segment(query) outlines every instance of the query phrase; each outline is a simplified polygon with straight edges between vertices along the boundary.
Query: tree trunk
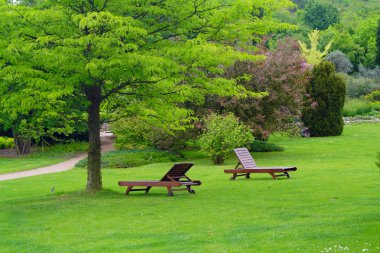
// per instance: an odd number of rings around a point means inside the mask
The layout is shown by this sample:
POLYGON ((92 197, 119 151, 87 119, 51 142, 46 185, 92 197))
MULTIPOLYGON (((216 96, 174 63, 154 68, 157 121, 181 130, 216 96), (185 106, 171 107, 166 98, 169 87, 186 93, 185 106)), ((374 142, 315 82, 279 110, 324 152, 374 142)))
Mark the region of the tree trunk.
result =
POLYGON ((87 178, 87 182, 86 191, 98 191, 102 189, 101 166, 101 152, 100 129, 100 111, 101 95, 101 91, 99 87, 94 86, 87 88, 86 93, 87 97, 90 103, 88 111, 88 122, 89 138, 88 161, 87 178))
POLYGON ((216 155, 218 156, 212 157, 212 159, 214 163, 214 164, 218 165, 216 164, 223 164, 224 162, 224 157, 221 155, 216 155))
POLYGON ((26 137, 20 136, 14 129, 13 131, 13 135, 15 146, 16 153, 17 155, 30 154, 31 152, 31 137, 26 137))

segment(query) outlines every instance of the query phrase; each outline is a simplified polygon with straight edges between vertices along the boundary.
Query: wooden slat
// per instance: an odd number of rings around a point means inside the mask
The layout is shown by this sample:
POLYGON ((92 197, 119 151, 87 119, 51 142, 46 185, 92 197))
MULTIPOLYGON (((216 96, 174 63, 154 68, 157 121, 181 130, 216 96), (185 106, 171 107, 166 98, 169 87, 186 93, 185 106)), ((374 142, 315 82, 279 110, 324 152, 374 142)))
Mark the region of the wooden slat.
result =
POLYGON ((118 182, 119 186, 160 186, 165 187, 169 186, 176 187, 181 186, 181 182, 169 181, 120 181, 118 182))

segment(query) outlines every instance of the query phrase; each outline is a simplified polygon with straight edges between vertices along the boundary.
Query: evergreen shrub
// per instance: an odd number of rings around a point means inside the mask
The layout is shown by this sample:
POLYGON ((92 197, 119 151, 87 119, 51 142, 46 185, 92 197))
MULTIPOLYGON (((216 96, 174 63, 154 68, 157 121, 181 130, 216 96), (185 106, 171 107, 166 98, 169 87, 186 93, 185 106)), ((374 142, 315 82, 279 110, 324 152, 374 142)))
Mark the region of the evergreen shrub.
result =
POLYGON ((343 109, 345 98, 345 84, 342 78, 337 75, 336 74, 334 66, 331 62, 322 62, 315 66, 312 71, 310 81, 307 86, 306 90, 307 96, 305 106, 303 110, 302 119, 303 123, 309 130, 311 136, 336 136, 341 134, 343 130, 343 109))

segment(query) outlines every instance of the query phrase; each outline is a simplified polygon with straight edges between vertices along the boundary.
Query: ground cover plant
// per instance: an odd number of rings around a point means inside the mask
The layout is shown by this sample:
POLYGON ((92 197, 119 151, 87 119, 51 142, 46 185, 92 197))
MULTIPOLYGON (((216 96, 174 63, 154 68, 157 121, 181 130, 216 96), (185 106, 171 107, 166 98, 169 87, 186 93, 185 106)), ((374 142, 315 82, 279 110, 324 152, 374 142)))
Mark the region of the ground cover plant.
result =
POLYGON ((318 138, 290 138, 282 136, 272 136, 269 140, 285 148, 284 152, 252 153, 259 165, 296 165, 299 170, 289 179, 272 180, 269 175, 255 175, 249 180, 242 179, 230 181, 229 176, 223 173, 223 169, 232 168, 238 160, 232 157, 222 166, 214 166, 209 158, 199 158, 193 150, 186 153, 195 164, 188 174, 191 178, 203 180, 195 195, 176 191, 173 198, 166 196, 166 189, 153 188, 148 195, 138 192, 125 197, 123 188, 117 186, 118 180, 159 179, 173 163, 153 164, 135 168, 103 171, 104 190, 96 194, 83 191, 82 183, 86 176, 86 170, 76 169, 66 172, 4 182, 0 182, 0 252, 195 252, 380 252, 379 196, 380 176, 375 163, 380 137, 380 124, 354 124, 345 127, 342 136, 318 138))
POLYGON ((50 165, 57 163, 62 162, 67 159, 76 155, 80 152, 86 151, 87 147, 87 143, 78 143, 58 144, 51 146, 44 147, 40 147, 36 148, 32 154, 18 157, 14 158, 0 157, 0 174, 2 174, 33 169, 50 165))

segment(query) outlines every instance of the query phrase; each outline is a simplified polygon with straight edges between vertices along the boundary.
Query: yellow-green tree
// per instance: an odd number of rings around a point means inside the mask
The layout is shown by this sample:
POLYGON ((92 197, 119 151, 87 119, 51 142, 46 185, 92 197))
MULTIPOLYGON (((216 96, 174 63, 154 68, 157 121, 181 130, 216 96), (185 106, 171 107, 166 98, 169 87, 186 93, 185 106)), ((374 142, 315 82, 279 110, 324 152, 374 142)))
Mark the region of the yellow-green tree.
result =
POLYGON ((299 46, 302 53, 307 62, 308 63, 312 65, 316 65, 320 63, 322 60, 324 56, 326 56, 332 44, 332 40, 325 46, 323 51, 318 50, 318 42, 320 34, 319 30, 314 30, 308 34, 308 36, 310 43, 310 48, 306 43, 299 41, 299 46))

